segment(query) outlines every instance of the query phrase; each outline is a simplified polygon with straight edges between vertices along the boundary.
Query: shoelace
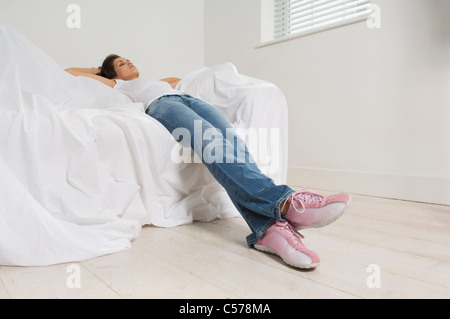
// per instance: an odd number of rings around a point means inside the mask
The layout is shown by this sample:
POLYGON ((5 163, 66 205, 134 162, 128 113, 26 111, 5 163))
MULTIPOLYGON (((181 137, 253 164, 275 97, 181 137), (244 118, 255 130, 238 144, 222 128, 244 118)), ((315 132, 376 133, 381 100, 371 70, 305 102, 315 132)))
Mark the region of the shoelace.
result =
POLYGON ((292 225, 291 226, 288 222, 276 221, 277 225, 286 229, 289 233, 290 238, 294 240, 295 243, 299 245, 303 245, 301 239, 304 239, 304 236, 295 230, 292 225))
POLYGON ((321 203, 323 199, 323 197, 322 196, 307 192, 301 192, 303 193, 299 193, 294 197, 297 199, 304 202, 315 203, 321 203))
POLYGON ((300 214, 305 212, 306 208, 304 204, 304 202, 309 203, 321 203, 323 199, 323 197, 322 196, 313 194, 306 191, 304 192, 299 192, 291 194, 288 198, 288 200, 294 208, 296 212, 300 213, 300 214), (300 203, 301 207, 301 210, 299 210, 295 203, 300 203))

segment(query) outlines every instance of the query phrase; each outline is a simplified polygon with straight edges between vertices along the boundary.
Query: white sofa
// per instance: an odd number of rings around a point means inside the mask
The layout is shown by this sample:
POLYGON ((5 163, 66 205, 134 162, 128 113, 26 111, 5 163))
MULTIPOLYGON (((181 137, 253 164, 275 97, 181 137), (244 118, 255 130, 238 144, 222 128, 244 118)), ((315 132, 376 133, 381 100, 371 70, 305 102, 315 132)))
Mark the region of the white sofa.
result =
MULTIPOLYGON (((177 143, 161 124, 144 113, 142 104, 132 103, 126 96, 94 80, 69 75, 47 55, 16 31, 5 25, 0 26, 0 135, 0 265, 36 266, 83 260, 119 251, 130 247, 132 240, 138 236, 142 226, 149 224, 164 227, 170 227, 188 223, 240 216, 223 190, 202 164, 186 163, 176 164, 171 159, 171 152, 177 143)), ((179 89, 213 104, 237 128, 269 129, 279 134, 277 141, 267 140, 266 145, 269 150, 279 150, 274 157, 260 159, 262 168, 279 183, 284 183, 286 178, 287 144, 287 107, 282 93, 270 83, 239 75, 231 63, 195 71, 182 78, 179 89)))

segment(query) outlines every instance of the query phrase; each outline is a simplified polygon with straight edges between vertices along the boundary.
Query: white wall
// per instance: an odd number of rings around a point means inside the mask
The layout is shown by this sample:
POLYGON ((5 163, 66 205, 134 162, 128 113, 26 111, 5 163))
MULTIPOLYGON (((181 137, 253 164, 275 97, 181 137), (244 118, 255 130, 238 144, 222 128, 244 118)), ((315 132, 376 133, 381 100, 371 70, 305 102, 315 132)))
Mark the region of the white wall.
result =
POLYGON ((260 20, 261 15, 260 0, 206 0, 205 5, 205 64, 212 65, 227 61, 233 62, 241 73, 275 82, 285 94, 289 105, 290 127, 289 183, 294 185, 437 203, 450 204, 450 20, 447 16, 450 11, 450 2, 446 0, 374 0, 381 8, 381 29, 369 29, 364 22, 255 50, 261 35, 260 20))
POLYGON ((204 65, 204 0, 126 0, 0 0, 0 23, 5 23, 17 29, 63 66, 98 66, 108 54, 115 53, 132 59, 141 71, 149 77, 158 78, 172 76, 181 76, 204 65), (68 5, 73 3, 79 5, 81 12, 81 28, 70 29, 65 22, 71 14, 66 12, 68 5))

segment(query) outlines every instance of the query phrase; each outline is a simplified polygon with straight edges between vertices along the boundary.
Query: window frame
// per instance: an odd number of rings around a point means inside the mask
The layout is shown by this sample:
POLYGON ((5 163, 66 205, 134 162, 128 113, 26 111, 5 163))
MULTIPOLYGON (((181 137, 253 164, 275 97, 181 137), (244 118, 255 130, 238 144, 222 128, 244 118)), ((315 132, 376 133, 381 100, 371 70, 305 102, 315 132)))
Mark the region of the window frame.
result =
MULTIPOLYGON (((337 2, 349 3, 364 2, 370 9, 361 13, 361 15, 342 21, 337 21, 333 23, 324 25, 320 27, 315 27, 297 33, 285 35, 279 37, 275 37, 276 27, 276 4, 280 2, 294 2, 294 4, 303 1, 293 0, 261 0, 261 43, 255 48, 260 48, 271 45, 295 39, 330 30, 361 22, 366 21, 374 13, 372 1, 368 0, 363 1, 359 0, 333 0, 337 2)), ((319 3, 322 1, 320 0, 303 0, 304 2, 319 3)))

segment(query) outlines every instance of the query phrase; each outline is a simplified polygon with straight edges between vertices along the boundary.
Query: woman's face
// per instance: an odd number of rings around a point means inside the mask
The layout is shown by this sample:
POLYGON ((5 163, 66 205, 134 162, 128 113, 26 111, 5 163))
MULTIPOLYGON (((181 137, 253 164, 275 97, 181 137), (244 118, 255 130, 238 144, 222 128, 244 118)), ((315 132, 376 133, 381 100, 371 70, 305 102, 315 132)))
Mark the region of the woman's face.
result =
POLYGON ((139 77, 139 72, 135 66, 128 60, 124 58, 121 57, 114 60, 114 69, 117 75, 116 79, 117 78, 126 81, 128 81, 136 79, 139 77))

